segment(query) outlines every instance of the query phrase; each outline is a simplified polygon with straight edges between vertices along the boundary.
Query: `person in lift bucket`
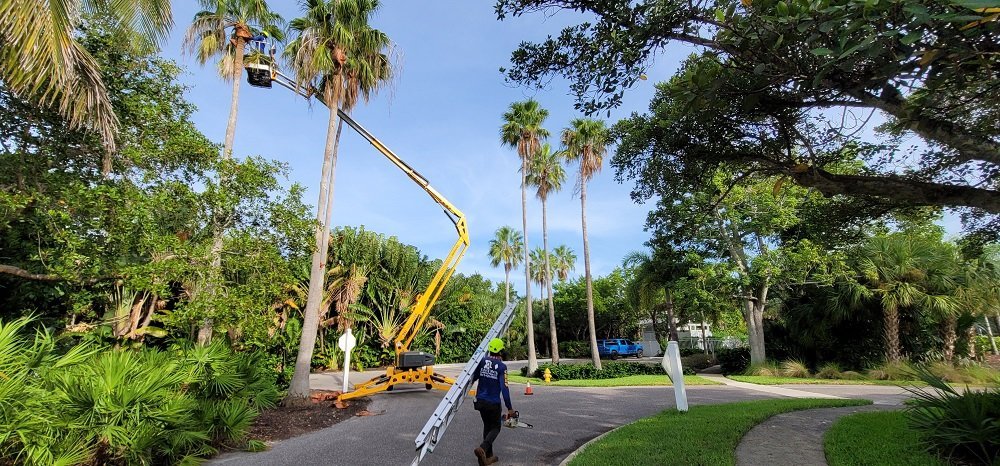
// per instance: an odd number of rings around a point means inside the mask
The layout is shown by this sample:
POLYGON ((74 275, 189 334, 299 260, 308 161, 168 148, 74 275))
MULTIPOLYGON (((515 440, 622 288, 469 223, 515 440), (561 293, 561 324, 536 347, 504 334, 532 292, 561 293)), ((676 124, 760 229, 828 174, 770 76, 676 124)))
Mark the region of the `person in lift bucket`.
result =
POLYGON ((507 367, 503 362, 500 354, 504 347, 504 342, 498 338, 494 338, 489 342, 487 347, 488 355, 482 359, 473 374, 473 382, 478 381, 474 406, 480 413, 483 423, 483 442, 473 450, 480 466, 490 465, 497 462, 498 458, 493 451, 493 444, 501 430, 502 423, 501 412, 501 394, 508 412, 502 417, 506 419, 513 411, 507 381, 507 367))

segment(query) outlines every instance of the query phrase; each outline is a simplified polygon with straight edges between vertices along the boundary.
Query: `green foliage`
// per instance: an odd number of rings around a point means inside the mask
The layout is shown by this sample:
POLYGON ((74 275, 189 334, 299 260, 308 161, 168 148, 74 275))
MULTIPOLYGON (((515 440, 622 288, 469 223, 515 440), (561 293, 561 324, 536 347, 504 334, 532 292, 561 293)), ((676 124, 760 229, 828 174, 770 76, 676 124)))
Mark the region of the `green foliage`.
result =
POLYGON ((718 350, 716 356, 721 368, 723 374, 727 375, 732 374, 742 374, 750 367, 750 348, 742 347, 718 350))
POLYGON ((575 465, 621 465, 644 464, 679 465, 736 465, 735 451, 744 434, 756 425, 777 414, 806 409, 865 405, 872 403, 867 400, 780 399, 695 406, 685 413, 670 409, 619 428, 586 447, 570 464, 575 465), (672 439, 669 445, 663 442, 664 437, 672 439))
POLYGON ((819 379, 839 379, 842 375, 839 365, 835 363, 826 363, 816 372, 815 376, 819 379))
POLYGON ((781 363, 780 371, 781 375, 788 377, 798 377, 803 378, 812 376, 809 369, 803 362, 796 360, 787 360, 781 363))
POLYGON ((859 413, 841 418, 834 423, 824 436, 824 450, 828 464, 832 466, 874 465, 925 466, 937 466, 946 464, 925 451, 919 435, 909 427, 904 412, 887 412, 859 413))
MULTIPOLYGON (((620 362, 607 362, 602 364, 602 370, 597 370, 593 364, 541 364, 532 376, 539 378, 543 377, 546 367, 550 370, 553 380, 600 379, 608 379, 636 375, 661 375, 665 372, 659 366, 640 363, 620 362)), ((522 375, 527 375, 527 369, 522 367, 522 375)))
POLYGON ((590 351, 590 345, 589 341, 583 340, 570 340, 568 341, 559 341, 559 353, 561 357, 568 358, 588 358, 591 356, 590 351))
POLYGON ((220 343, 204 347, 179 347, 164 351, 148 348, 137 350, 112 348, 83 343, 63 347, 48 331, 40 330, 31 339, 24 334, 30 320, 20 319, 7 323, 0 321, 0 372, 6 375, 0 379, 0 432, 0 460, 26 464, 75 464, 79 463, 126 464, 172 463, 213 454, 219 446, 240 446, 251 423, 261 408, 273 406, 278 398, 274 375, 255 354, 236 354, 220 343))
POLYGON ((925 370, 918 370, 919 377, 937 391, 910 390, 916 400, 908 406, 906 413, 910 423, 930 449, 953 461, 991 464, 1000 459, 1000 389, 995 387, 982 390, 967 390, 960 393, 942 379, 925 370))

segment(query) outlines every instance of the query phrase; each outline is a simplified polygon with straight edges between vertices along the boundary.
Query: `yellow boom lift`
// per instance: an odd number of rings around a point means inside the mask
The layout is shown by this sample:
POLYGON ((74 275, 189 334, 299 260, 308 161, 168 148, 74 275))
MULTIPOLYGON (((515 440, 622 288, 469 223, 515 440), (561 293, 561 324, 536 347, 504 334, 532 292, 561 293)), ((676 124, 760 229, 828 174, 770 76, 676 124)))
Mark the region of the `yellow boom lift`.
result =
MULTIPOLYGON (((343 400, 365 396, 383 391, 391 391, 397 384, 424 384, 426 389, 448 390, 455 379, 433 372, 434 354, 409 350, 410 345, 423 327, 429 314, 470 244, 465 215, 433 188, 425 178, 412 168, 364 128, 338 108, 338 116, 419 186, 437 203, 443 208, 445 214, 454 224, 459 237, 424 291, 420 294, 409 315, 394 342, 396 356, 395 365, 388 367, 386 373, 356 386, 354 391, 340 395, 339 399, 343 400)), ((270 88, 272 81, 306 98, 315 95, 321 103, 329 107, 329 103, 323 101, 322 96, 313 89, 304 90, 296 86, 295 82, 272 67, 266 65, 252 64, 247 66, 249 82, 252 86, 270 88)))

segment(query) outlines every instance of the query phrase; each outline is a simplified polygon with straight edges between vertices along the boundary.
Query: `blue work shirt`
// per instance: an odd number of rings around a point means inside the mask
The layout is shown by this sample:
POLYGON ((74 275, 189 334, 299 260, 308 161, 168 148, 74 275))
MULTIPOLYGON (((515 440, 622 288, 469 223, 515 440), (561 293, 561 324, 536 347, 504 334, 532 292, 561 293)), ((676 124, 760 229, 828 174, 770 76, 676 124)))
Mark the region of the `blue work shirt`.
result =
POLYGON ((512 409, 509 391, 507 384, 507 367, 501 359, 487 355, 480 362, 473 374, 473 382, 479 381, 476 396, 477 401, 493 403, 499 405, 502 392, 505 404, 508 410, 512 409))

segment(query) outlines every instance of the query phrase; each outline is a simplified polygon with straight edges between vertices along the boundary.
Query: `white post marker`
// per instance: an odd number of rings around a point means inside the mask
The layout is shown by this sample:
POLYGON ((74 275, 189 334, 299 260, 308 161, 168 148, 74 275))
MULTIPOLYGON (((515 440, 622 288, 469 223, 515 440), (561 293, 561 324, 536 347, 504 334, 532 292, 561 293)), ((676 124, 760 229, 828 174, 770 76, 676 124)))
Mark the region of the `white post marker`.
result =
POLYGON ((350 359, 351 351, 355 345, 356 339, 352 333, 352 329, 348 328, 344 334, 338 339, 338 346, 345 354, 344 362, 343 393, 347 393, 348 389, 350 366, 350 359))
POLYGON ((683 370, 680 357, 678 343, 675 341, 669 341, 665 352, 662 358, 661 364, 673 383, 675 395, 676 404, 678 411, 684 412, 688 412, 688 406, 683 376, 683 370))

